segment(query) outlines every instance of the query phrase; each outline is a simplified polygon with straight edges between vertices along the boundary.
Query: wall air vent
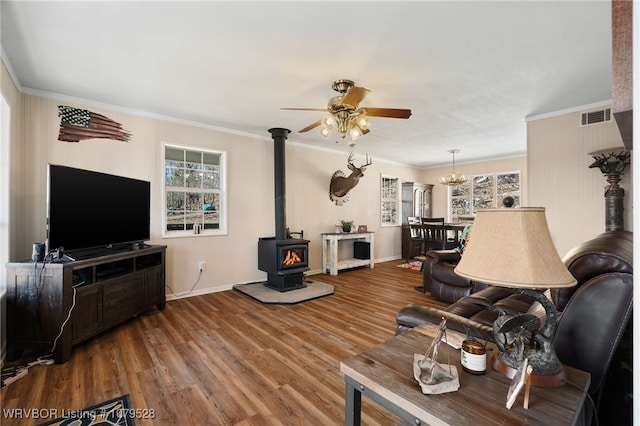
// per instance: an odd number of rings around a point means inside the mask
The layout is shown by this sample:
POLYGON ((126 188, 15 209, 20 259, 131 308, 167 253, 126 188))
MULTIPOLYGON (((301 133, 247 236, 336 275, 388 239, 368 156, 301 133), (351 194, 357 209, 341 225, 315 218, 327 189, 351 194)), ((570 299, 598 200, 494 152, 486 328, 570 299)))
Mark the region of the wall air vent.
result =
POLYGON ((611 121, 611 111, 610 107, 605 109, 586 112, 581 113, 581 119, 580 126, 587 126, 611 121))

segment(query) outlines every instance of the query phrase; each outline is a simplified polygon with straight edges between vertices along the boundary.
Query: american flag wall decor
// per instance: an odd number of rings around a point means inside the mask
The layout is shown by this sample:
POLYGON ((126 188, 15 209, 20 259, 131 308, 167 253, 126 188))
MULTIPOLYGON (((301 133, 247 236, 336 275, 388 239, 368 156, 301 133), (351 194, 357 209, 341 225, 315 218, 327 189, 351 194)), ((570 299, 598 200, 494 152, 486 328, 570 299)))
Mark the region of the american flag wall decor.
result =
POLYGON ((120 124, 102 115, 87 110, 59 105, 59 116, 61 119, 60 130, 58 140, 66 142, 78 142, 85 139, 102 138, 117 140, 126 142, 130 140, 131 134, 122 128, 120 124))

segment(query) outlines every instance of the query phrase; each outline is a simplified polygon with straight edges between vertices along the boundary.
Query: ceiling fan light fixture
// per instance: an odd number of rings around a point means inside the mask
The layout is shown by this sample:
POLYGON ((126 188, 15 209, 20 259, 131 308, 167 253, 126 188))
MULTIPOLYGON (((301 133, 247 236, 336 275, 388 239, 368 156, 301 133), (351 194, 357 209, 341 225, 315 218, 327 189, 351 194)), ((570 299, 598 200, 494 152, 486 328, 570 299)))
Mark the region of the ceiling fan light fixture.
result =
POLYGON ((337 125, 337 130, 341 135, 343 139, 345 138, 350 129, 350 119, 351 117, 349 111, 345 110, 339 110, 334 115, 337 125))
POLYGON ((363 135, 362 131, 357 125, 350 128, 349 132, 350 135, 353 141, 357 139, 363 135))
POLYGON ((322 125, 325 129, 329 130, 332 129, 335 123, 335 120, 333 116, 329 115, 327 116, 325 116, 322 120, 322 125))
POLYGON ((358 127, 359 127, 363 130, 366 130, 370 128, 371 124, 371 122, 367 115, 363 112, 361 112, 357 118, 356 122, 358 127))
POLYGON ((447 152, 451 153, 453 158, 452 163, 452 172, 446 176, 440 177, 439 182, 444 185, 451 186, 455 186, 460 185, 465 183, 469 179, 465 175, 460 173, 455 170, 455 154, 460 151, 457 149, 452 149, 447 152))
POLYGON ((371 125, 370 119, 363 110, 355 112, 353 109, 335 109, 330 111, 330 115, 325 116, 321 121, 322 128, 320 130, 321 134, 326 138, 329 134, 335 126, 343 139, 349 134, 353 141, 367 133, 371 125))

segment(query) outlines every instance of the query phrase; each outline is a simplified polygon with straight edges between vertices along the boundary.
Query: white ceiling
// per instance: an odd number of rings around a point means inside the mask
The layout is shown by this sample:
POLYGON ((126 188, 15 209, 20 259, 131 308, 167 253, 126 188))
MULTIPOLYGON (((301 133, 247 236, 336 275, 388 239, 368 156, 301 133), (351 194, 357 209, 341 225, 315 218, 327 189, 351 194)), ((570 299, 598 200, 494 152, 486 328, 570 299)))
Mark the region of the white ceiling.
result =
POLYGON ((350 79, 372 91, 360 106, 410 108, 414 113, 409 119, 373 118, 371 132, 358 141, 355 151, 379 159, 424 167, 450 163, 449 149, 460 149, 456 162, 522 155, 526 149, 526 117, 610 101, 611 97, 611 1, 442 1, 273 2, 87 1, 64 2, 5 1, 0 2, 2 55, 22 91, 48 97, 91 101, 91 105, 197 122, 270 138, 267 129, 274 127, 291 128, 290 141, 348 152, 347 141, 321 137, 317 129, 301 134, 296 132, 322 117, 322 112, 282 111, 281 107, 324 108, 329 98, 338 94, 330 88, 335 79, 350 79))

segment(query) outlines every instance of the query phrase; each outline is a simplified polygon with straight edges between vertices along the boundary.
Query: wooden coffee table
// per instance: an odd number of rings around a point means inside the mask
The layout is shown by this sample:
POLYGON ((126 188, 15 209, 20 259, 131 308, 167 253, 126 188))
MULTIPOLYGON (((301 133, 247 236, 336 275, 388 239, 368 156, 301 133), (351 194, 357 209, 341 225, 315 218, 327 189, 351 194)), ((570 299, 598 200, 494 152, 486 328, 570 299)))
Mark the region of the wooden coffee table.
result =
MULTIPOLYGON (((460 365, 460 352, 444 343, 440 345, 438 361, 455 365, 459 373, 460 389, 455 392, 436 395, 424 395, 413 376, 413 353, 424 354, 437 332, 437 325, 424 324, 372 348, 364 351, 342 362, 340 368, 346 381, 345 425, 359 425, 361 417, 361 395, 365 395, 411 424, 448 425, 524 424, 531 425, 572 425, 580 422, 586 393, 590 385, 590 374, 570 367, 565 367, 569 383, 559 388, 541 388, 531 387, 528 410, 523 408, 523 391, 510 410, 505 407, 510 380, 493 370, 489 364, 485 375, 473 375, 465 372, 460 365)), ((447 334, 452 337, 455 332, 448 330, 447 334)))

